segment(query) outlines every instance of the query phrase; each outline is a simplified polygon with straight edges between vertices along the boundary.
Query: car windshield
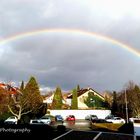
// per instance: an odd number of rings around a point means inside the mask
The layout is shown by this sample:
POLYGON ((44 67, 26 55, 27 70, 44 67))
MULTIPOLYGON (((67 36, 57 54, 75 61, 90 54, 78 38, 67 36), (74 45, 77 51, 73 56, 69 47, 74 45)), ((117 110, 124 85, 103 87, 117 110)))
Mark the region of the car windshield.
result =
POLYGON ((44 117, 46 116, 39 118, 41 119, 51 119, 48 117, 44 117))
POLYGON ((15 119, 15 116, 11 116, 11 117, 8 118, 10 119, 15 119))
POLYGON ((91 117, 98 117, 95 115, 91 115, 91 117))

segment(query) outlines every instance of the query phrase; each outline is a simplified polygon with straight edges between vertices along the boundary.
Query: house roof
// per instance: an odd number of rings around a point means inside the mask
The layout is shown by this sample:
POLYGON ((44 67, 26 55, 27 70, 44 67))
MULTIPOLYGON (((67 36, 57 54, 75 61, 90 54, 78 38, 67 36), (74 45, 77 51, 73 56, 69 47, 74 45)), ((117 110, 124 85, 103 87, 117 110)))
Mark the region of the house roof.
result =
POLYGON ((14 87, 9 84, 1 83, 0 84, 0 88, 6 91, 8 91, 9 94, 14 94, 21 93, 22 94, 19 89, 18 87, 14 87))
MULTIPOLYGON (((77 96, 78 97, 90 90, 91 90, 103 98, 105 98, 103 96, 96 91, 91 88, 83 88, 85 89, 81 89, 76 93, 78 93, 77 96)), ((73 98, 72 97, 72 93, 66 97, 69 99, 73 98)))

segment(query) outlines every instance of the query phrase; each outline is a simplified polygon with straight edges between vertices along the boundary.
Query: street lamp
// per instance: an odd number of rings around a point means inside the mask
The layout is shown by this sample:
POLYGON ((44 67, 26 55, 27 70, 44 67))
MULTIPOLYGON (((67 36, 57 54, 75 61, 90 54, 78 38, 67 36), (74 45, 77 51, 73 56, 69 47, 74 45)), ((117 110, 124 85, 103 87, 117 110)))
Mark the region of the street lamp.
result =
POLYGON ((127 98, 126 89, 125 92, 125 103, 126 115, 126 121, 128 124, 128 109, 127 102, 127 98))

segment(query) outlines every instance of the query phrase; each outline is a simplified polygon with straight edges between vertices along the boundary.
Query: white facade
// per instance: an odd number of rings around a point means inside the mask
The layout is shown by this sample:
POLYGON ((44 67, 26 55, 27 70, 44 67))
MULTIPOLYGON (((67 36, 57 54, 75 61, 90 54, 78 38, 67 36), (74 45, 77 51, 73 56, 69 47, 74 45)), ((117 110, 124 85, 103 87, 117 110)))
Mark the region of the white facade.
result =
POLYGON ((46 103, 51 104, 53 100, 54 94, 53 94, 49 97, 47 98, 42 102, 46 103))
MULTIPOLYGON (((78 97, 78 109, 88 109, 89 108, 84 102, 85 99, 88 98, 88 93, 90 92, 99 97, 103 100, 104 100, 104 97, 99 94, 93 90, 91 89, 89 89, 89 90, 78 97)), ((66 101, 66 105, 67 103, 70 107, 71 105, 71 100, 73 99, 67 98, 66 101)))
MULTIPOLYGON (((90 88, 88 88, 85 93, 84 93, 77 97, 78 101, 78 109, 89 109, 89 108, 84 102, 85 99, 88 98, 88 93, 90 92, 99 97, 103 100, 104 100, 104 97, 102 96, 98 93, 92 89, 90 88)), ((68 98, 72 96, 72 93, 71 95, 67 95, 69 96, 64 100, 63 98, 63 103, 68 105, 71 106, 71 104, 72 98, 68 98)), ((49 97, 47 98, 42 102, 46 103, 51 104, 53 100, 54 94, 53 94, 49 97)))
POLYGON ((75 119, 85 119, 86 116, 91 114, 96 115, 98 116, 96 117, 103 119, 107 116, 111 114, 111 110, 49 110, 51 115, 55 116, 56 115, 61 115, 64 119, 69 115, 73 115, 77 118, 75 119))
MULTIPOLYGON (((44 100, 43 99, 43 103, 46 103, 51 104, 53 102, 54 94, 52 94, 52 95, 44 100)), ((61 100, 63 101, 61 102, 66 103, 64 99, 61 100)))

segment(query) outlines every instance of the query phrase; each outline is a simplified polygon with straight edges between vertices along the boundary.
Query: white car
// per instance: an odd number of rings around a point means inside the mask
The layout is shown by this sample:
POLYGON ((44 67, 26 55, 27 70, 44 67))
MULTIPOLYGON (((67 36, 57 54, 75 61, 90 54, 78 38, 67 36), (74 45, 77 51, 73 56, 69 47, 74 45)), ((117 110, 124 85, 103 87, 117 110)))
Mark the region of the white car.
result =
POLYGON ((51 118, 47 116, 44 116, 39 119, 30 120, 30 124, 46 124, 50 125, 51 123, 51 118))
POLYGON ((140 121, 140 118, 129 118, 129 122, 134 123, 136 121, 140 121))
POLYGON ((125 120, 123 118, 119 117, 115 117, 111 119, 106 119, 107 122, 118 123, 125 123, 125 120))
POLYGON ((18 119, 16 118, 18 117, 12 116, 10 117, 3 122, 6 124, 17 124, 18 119))
POLYGON ((30 124, 36 125, 40 125, 44 124, 44 123, 36 119, 34 120, 30 120, 30 124))
POLYGON ((43 122, 45 124, 51 124, 51 118, 48 116, 44 116, 40 118, 39 121, 39 122, 43 122))

